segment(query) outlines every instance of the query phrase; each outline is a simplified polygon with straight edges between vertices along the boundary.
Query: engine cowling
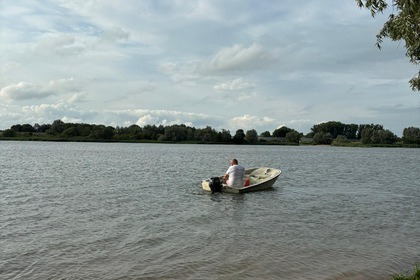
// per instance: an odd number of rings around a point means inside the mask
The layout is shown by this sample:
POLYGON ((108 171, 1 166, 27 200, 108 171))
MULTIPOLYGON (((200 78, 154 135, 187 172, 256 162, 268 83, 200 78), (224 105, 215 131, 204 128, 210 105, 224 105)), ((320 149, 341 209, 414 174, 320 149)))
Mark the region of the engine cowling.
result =
POLYGON ((212 177, 211 176, 209 185, 212 193, 219 192, 221 192, 222 188, 222 183, 219 177, 212 177))

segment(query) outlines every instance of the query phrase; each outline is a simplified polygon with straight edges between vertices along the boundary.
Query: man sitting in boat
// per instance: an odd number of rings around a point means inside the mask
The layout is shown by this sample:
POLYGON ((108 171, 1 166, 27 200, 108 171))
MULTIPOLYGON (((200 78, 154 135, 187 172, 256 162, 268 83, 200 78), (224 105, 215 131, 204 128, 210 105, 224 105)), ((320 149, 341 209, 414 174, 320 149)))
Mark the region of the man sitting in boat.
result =
POLYGON ((227 184, 229 187, 236 188, 240 188, 244 187, 244 178, 245 168, 242 166, 238 164, 238 160, 233 158, 230 162, 230 166, 223 177, 223 183, 227 184))

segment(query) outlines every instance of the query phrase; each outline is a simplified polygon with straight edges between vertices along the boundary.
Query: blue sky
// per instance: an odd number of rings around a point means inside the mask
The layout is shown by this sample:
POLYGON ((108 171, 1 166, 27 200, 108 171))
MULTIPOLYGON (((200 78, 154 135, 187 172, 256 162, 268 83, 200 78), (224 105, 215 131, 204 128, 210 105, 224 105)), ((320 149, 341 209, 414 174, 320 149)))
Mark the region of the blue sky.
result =
POLYGON ((385 41, 381 51, 375 47, 376 35, 387 18, 387 14, 372 18, 369 11, 359 9, 354 0, 217 1, 160 0, 142 1, 47 0, 43 1, 1 0, 0 5, 0 129, 5 129, 14 124, 45 124, 60 119, 66 122, 78 122, 116 126, 159 124, 186 124, 197 128, 211 126, 217 130, 228 129, 233 135, 237 129, 256 129, 258 133, 274 130, 283 125, 307 134, 314 124, 329 121, 361 124, 370 123, 381 124, 401 137, 404 127, 420 126, 420 94, 411 91, 408 81, 419 69, 410 64, 405 54, 404 42, 385 41))

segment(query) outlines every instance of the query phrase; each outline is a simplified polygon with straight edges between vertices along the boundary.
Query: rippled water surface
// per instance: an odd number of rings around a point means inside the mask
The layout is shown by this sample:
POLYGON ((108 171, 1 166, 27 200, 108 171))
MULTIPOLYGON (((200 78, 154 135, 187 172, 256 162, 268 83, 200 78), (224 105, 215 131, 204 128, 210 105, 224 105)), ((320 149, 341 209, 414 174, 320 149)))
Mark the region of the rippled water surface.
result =
POLYGON ((420 262, 420 149, 253 146, 191 145, 92 143, 3 142, 0 147, 0 279, 277 279, 390 279, 393 273, 411 270, 416 262, 420 262), (237 158, 246 167, 270 166, 284 171, 272 190, 245 194, 209 194, 201 190, 199 180, 224 173, 231 157, 237 158))

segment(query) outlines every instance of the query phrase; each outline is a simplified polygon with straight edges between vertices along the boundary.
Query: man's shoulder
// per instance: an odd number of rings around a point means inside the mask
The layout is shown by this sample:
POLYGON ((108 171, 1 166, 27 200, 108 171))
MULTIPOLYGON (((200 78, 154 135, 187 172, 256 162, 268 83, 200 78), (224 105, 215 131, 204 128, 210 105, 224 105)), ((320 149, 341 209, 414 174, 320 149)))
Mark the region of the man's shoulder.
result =
POLYGON ((236 165, 236 169, 246 170, 245 169, 244 167, 240 165, 236 165))

